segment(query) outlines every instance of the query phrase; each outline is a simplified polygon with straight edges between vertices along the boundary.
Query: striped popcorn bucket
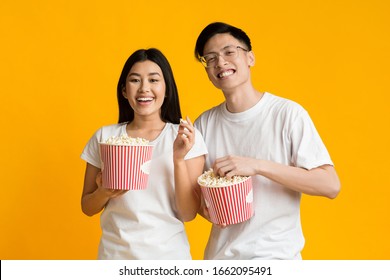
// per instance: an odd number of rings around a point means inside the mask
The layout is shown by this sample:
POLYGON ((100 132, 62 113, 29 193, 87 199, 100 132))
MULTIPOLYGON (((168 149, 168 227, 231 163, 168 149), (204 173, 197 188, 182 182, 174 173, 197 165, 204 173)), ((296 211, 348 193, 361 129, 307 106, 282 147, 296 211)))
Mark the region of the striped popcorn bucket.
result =
POLYGON ((217 186, 209 187, 201 185, 201 189, 205 202, 206 206, 208 209, 211 221, 215 224, 228 225, 240 223, 249 219, 254 215, 252 181, 251 177, 248 177, 248 179, 240 183, 227 186, 217 186))
POLYGON ((147 188, 150 162, 152 157, 153 147, 152 145, 116 145, 103 143, 99 143, 99 147, 102 166, 101 165, 103 186, 110 189, 131 190, 142 190, 147 188))

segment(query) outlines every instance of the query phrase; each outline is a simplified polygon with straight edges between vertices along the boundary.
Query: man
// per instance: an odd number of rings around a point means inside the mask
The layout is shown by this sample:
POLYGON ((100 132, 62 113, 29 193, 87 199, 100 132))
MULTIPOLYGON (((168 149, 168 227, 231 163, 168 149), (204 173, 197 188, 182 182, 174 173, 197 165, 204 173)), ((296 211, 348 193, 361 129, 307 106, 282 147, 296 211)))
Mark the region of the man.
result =
POLYGON ((240 29, 224 23, 217 22, 209 25, 202 31, 196 42, 195 55, 204 66, 208 77, 214 86, 222 90, 225 98, 225 102, 205 112, 195 121, 195 125, 202 133, 208 149, 206 161, 206 169, 212 167, 216 175, 231 177, 235 175, 252 176, 253 184, 255 214, 249 221, 225 227, 213 225, 205 253, 205 259, 301 259, 301 252, 304 242, 300 219, 300 201, 302 193, 312 195, 335 198, 340 190, 340 183, 331 159, 308 113, 297 103, 266 92, 260 92, 255 89, 251 80, 251 68, 256 63, 250 40, 246 33, 240 29))

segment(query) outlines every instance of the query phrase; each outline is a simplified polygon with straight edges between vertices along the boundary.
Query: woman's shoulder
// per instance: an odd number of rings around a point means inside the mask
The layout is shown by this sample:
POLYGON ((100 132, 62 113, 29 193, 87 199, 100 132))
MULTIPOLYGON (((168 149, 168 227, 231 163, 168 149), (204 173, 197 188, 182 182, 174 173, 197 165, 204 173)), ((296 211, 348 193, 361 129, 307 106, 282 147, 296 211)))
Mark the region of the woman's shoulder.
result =
POLYGON ((114 131, 123 129, 127 124, 127 122, 122 122, 124 123, 113 124, 105 125, 100 128, 100 130, 107 131, 114 131))
POLYGON ((95 133, 95 137, 100 141, 104 141, 104 139, 106 139, 112 136, 118 136, 122 135, 126 128, 127 123, 118 123, 120 124, 115 124, 105 125, 99 128, 95 133))

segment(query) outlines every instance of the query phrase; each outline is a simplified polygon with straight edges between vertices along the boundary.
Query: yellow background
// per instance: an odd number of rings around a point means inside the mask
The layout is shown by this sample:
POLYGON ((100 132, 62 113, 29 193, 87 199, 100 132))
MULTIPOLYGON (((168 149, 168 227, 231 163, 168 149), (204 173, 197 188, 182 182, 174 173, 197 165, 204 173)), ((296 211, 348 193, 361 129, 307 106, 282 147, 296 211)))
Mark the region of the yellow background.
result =
MULTIPOLYGON (((0 242, 0 259, 95 259, 100 234, 99 214, 91 218, 81 214, 80 203, 85 164, 79 157, 84 145, 98 127, 117 122, 116 83, 125 60, 135 49, 154 47, 161 49, 171 62, 179 89, 183 114, 195 119, 200 113, 223 100, 223 95, 212 87, 202 67, 193 57, 193 49, 198 34, 211 21, 224 21, 243 28, 251 38, 256 59, 252 80, 258 89, 297 101, 308 110, 334 161, 342 183, 342 191, 335 201, 317 197, 302 196, 302 220, 306 241, 303 259, 390 259, 390 231, 389 128, 390 2, 381 0, 360 1, 350 0, 262 1, 177 1, 173 0, 125 1, 78 1, 74 0, 34 1, 1 0, 0 5, 0 80, 1 146, 0 242)), ((201 259, 210 227, 202 218, 186 224, 194 258, 201 259)))

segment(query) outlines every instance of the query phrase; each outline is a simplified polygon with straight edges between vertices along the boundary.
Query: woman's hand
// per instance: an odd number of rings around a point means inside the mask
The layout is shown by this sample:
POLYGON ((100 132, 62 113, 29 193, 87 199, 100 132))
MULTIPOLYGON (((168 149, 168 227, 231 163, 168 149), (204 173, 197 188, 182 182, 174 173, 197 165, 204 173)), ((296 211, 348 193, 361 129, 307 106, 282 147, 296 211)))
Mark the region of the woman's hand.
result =
POLYGON ((195 142, 195 129, 189 117, 187 117, 186 120, 181 120, 177 136, 174 142, 173 151, 174 156, 174 160, 184 160, 185 155, 188 153, 193 146, 195 142))
POLYGON ((102 172, 99 172, 96 176, 96 183, 98 187, 98 189, 96 190, 105 195, 111 199, 121 195, 127 192, 128 190, 111 189, 103 187, 102 182, 102 172))

